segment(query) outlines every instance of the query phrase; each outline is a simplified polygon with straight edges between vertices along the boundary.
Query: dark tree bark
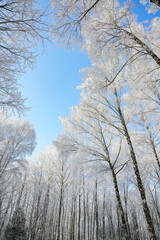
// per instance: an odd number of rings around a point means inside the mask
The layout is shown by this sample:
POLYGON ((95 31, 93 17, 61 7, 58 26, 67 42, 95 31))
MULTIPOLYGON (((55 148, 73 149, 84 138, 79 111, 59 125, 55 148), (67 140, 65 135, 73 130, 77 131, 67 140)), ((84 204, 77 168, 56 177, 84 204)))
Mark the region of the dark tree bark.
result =
POLYGON ((128 145, 130 153, 131 159, 132 159, 133 167, 137 181, 138 189, 141 197, 143 209, 145 216, 148 228, 148 230, 150 234, 150 239, 153 240, 157 240, 154 227, 151 216, 149 208, 147 202, 146 195, 142 180, 141 178, 139 169, 136 157, 131 139, 129 134, 125 120, 121 110, 120 101, 119 101, 117 92, 115 89, 115 94, 117 101, 117 108, 122 126, 123 126, 124 134, 126 138, 128 145))
POLYGON ((155 4, 159 7, 160 7, 160 0, 151 0, 149 1, 155 4))

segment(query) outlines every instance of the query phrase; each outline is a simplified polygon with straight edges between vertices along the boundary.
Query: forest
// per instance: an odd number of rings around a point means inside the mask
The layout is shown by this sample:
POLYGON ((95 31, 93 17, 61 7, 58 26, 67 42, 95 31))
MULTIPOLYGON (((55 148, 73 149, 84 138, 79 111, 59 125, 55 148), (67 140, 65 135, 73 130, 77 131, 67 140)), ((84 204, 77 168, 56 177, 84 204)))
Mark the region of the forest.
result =
POLYGON ((48 6, 41 8, 39 0, 0 0, 0 118, 0 240, 160 240, 160 234, 160 15, 160 1, 156 0, 149 1, 145 0, 130 1, 106 0, 51 0, 48 6), (29 110, 19 88, 19 79, 27 67, 32 67, 36 62, 36 49, 39 43, 43 49, 45 41, 50 41, 56 45, 65 47, 71 51, 78 48, 86 52, 92 64, 86 68, 81 70, 82 82, 77 88, 80 92, 80 103, 76 106, 72 106, 68 117, 58 117, 63 125, 63 132, 33 159, 31 155, 36 145, 36 134, 32 123, 26 121, 23 117, 29 110), (141 12, 136 9, 141 5, 141 12))

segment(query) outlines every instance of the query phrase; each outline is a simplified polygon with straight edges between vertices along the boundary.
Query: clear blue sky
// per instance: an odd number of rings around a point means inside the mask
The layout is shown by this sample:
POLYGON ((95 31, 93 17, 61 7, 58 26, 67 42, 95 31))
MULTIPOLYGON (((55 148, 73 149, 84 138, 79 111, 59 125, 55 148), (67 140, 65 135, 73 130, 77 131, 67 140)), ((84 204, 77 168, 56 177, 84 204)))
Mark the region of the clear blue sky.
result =
POLYGON ((78 50, 74 52, 60 48, 56 48, 52 45, 50 43, 46 43, 45 53, 44 55, 40 49, 35 68, 33 70, 29 69, 26 70, 26 74, 22 76, 21 81, 23 85, 22 92, 23 96, 28 98, 26 102, 27 106, 31 106, 32 108, 25 118, 34 124, 34 128, 36 132, 37 138, 37 146, 33 154, 34 155, 51 143, 51 141, 55 140, 57 135, 61 133, 62 128, 61 124, 58 119, 59 116, 68 116, 70 111, 70 107, 79 103, 79 92, 76 88, 81 82, 81 76, 79 73, 79 69, 89 66, 90 63, 88 59, 86 54, 79 52, 78 50))
MULTIPOLYGON (((40 150, 42 150, 54 140, 56 139, 57 135, 61 133, 62 129, 61 124, 58 119, 59 116, 67 116, 70 112, 70 107, 78 104, 80 99, 79 92, 76 88, 81 82, 81 75, 79 74, 79 70, 90 65, 90 61, 88 60, 87 55, 78 51, 73 52, 62 48, 56 48, 52 45, 50 43, 46 43, 45 54, 42 54, 43 50, 39 49, 39 56, 35 67, 32 71, 31 69, 26 70, 26 74, 22 76, 21 81, 23 85, 22 93, 24 97, 28 98, 26 104, 32 107, 31 111, 28 114, 25 118, 34 124, 34 128, 36 132, 37 138, 37 146, 33 154, 34 157, 40 150)), ((137 7, 136 6, 135 12, 138 16, 139 21, 148 19, 150 18, 147 13, 144 7, 139 0, 133 0, 137 7)), ((44 4, 49 2, 49 0, 40 0, 40 2, 44 4)))

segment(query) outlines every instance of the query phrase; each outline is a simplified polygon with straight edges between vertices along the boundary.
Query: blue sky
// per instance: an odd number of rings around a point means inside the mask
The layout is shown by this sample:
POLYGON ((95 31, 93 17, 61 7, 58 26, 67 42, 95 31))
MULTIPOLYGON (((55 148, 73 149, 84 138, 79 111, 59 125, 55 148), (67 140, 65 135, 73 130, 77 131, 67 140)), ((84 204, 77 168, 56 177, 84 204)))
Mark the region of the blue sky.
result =
MULTIPOLYGON (((76 90, 77 85, 81 85, 81 75, 79 74, 79 70, 90 65, 90 62, 86 54, 79 51, 72 52, 71 50, 66 51, 64 48, 56 48, 48 42, 46 43, 45 54, 41 48, 38 48, 39 57, 37 58, 37 62, 33 70, 29 69, 26 70, 26 74, 22 76, 21 80, 21 84, 24 86, 22 90, 22 95, 28 99, 26 102, 27 106, 31 106, 33 108, 31 110, 25 118, 27 120, 34 123, 34 128, 36 132, 37 138, 37 146, 33 154, 34 157, 40 150, 42 150, 54 140, 56 139, 57 135, 61 133, 62 129, 61 124, 58 119, 59 116, 67 116, 70 112, 70 107, 79 103, 80 96, 78 90, 76 90)), ((139 0, 133 0, 136 5, 135 12, 138 16, 139 21, 148 19, 149 17, 144 7, 139 0)), ((40 0, 41 3, 45 4, 49 2, 49 0, 40 0)))
POLYGON ((26 104, 32 108, 24 119, 34 123, 34 128, 36 132, 37 138, 37 146, 33 154, 34 157, 40 150, 42 150, 54 140, 55 140, 57 135, 61 133, 62 129, 61 124, 58 119, 59 116, 68 116, 70 111, 70 107, 79 103, 79 97, 80 99, 79 91, 75 89, 81 82, 81 76, 78 71, 82 68, 89 66, 90 62, 86 54, 79 51, 78 50, 74 52, 60 48, 56 48, 48 42, 45 48, 45 53, 39 48, 39 55, 34 69, 27 69, 26 74, 22 76, 21 81, 22 86, 23 84, 22 92, 23 96, 27 98, 26 104))

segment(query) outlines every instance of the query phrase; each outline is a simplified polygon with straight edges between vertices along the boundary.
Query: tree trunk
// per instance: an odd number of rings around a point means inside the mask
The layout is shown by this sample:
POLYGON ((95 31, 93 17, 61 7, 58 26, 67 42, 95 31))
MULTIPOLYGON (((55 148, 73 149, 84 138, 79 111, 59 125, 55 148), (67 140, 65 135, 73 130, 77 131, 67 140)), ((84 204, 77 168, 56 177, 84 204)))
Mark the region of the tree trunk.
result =
POLYGON ((125 136, 127 141, 130 153, 131 158, 132 160, 133 166, 137 181, 138 189, 139 190, 142 202, 143 209, 145 216, 147 224, 147 227, 150 234, 150 238, 151 240, 155 240, 157 239, 156 236, 152 220, 148 205, 147 203, 146 196, 142 181, 140 174, 136 157, 130 137, 125 121, 122 113, 120 105, 120 100, 119 102, 117 91, 115 91, 115 95, 117 100, 117 103, 118 111, 121 123, 123 127, 124 133, 125 136))
POLYGON ((114 186, 116 197, 118 206, 120 213, 121 220, 122 224, 122 233, 126 240, 129 240, 130 239, 127 228, 127 223, 125 217, 124 211, 122 205, 120 195, 118 186, 117 179, 114 169, 114 168, 111 163, 110 161, 109 163, 112 175, 114 186))

